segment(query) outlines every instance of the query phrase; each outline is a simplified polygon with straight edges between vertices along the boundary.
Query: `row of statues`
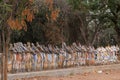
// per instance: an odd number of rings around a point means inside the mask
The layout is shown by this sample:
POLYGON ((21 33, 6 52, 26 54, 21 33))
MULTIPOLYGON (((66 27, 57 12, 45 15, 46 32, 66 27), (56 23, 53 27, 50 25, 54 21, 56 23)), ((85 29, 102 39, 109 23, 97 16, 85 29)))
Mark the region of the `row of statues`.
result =
POLYGON ((74 43, 70 46, 68 46, 64 43, 63 42, 62 47, 54 46, 50 45, 44 46, 46 45, 41 45, 38 43, 37 42, 35 46, 35 44, 31 43, 24 44, 20 42, 12 44, 11 43, 9 48, 8 63, 8 72, 17 73, 15 72, 37 71, 51 69, 63 68, 70 67, 80 66, 85 65, 89 65, 104 64, 118 62, 117 54, 119 54, 119 47, 117 46, 113 46, 99 47, 95 49, 93 46, 86 46, 79 44, 74 43))

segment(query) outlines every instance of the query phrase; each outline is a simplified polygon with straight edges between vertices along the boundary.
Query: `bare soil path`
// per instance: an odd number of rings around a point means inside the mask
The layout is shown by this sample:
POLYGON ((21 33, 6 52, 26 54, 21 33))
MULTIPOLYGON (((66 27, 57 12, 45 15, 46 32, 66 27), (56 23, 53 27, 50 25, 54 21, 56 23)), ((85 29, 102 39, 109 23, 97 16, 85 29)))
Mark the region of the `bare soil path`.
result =
POLYGON ((120 80, 120 70, 108 70, 104 71, 98 71, 87 73, 79 74, 73 75, 75 74, 70 74, 69 76, 63 77, 44 77, 46 76, 42 77, 38 77, 23 79, 17 79, 20 80, 120 80))

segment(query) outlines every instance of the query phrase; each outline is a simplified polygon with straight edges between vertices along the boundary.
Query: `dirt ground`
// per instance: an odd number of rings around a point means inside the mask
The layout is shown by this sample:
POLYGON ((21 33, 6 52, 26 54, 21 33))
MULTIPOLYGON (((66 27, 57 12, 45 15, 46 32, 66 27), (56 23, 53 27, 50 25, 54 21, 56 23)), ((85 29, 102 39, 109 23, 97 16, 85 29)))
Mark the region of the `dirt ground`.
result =
POLYGON ((68 75, 70 76, 62 77, 37 77, 26 79, 21 79, 24 80, 120 80, 120 70, 108 70, 104 71, 97 71, 89 73, 80 74, 76 74, 75 75, 73 74, 68 75))

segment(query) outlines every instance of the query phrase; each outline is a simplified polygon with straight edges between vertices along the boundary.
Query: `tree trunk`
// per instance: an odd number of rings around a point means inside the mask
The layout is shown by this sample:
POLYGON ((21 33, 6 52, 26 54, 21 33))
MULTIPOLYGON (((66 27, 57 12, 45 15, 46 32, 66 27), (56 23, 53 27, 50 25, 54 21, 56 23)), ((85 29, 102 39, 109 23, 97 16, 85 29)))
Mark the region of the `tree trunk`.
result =
POLYGON ((3 43, 2 49, 2 53, 3 51, 2 56, 2 66, 1 71, 2 69, 1 74, 1 79, 4 80, 4 76, 5 64, 4 65, 5 61, 5 37, 4 30, 2 30, 2 45, 3 43))
POLYGON ((2 36, 1 43, 3 44, 2 49, 2 54, 3 52, 2 57, 2 66, 1 71, 2 69, 1 74, 1 80, 7 80, 7 71, 8 57, 8 51, 9 45, 8 47, 10 40, 10 28, 6 26, 3 30, 2 28, 2 36))
POLYGON ((88 33, 87 26, 85 26, 80 16, 77 16, 80 22, 80 31, 83 38, 85 42, 85 45, 89 45, 90 43, 88 39, 88 35, 89 37, 88 33), (86 27, 85 29, 83 28, 86 27))
POLYGON ((5 46, 5 71, 4 75, 5 79, 3 80, 7 80, 7 74, 8 62, 8 52, 9 48, 10 36, 10 29, 7 25, 6 31, 6 35, 5 46))
MULTIPOLYGON (((3 55, 0 55, 0 59, 1 63, 0 61, 1 65, 0 67, 1 75, 1 80, 3 80, 2 74, 3 72, 3 55)), ((0 53, 2 53, 2 32, 0 30, 0 53)))
POLYGON ((96 40, 98 36, 99 30, 101 25, 99 23, 98 25, 96 21, 95 24, 95 31, 92 37, 91 44, 92 47, 96 41, 96 40))
POLYGON ((8 43, 6 41, 5 48, 5 64, 4 77, 5 77, 4 80, 7 80, 7 68, 8 64, 7 66, 8 62, 8 43))
POLYGON ((5 57, 3 53, 2 52, 2 56, 1 60, 2 58, 1 65, 1 80, 4 80, 4 69, 5 57))
POLYGON ((0 34, 0 53, 2 53, 2 40, 1 31, 0 34))
POLYGON ((117 41, 120 47, 120 28, 117 26, 115 26, 115 28, 117 35, 117 41))

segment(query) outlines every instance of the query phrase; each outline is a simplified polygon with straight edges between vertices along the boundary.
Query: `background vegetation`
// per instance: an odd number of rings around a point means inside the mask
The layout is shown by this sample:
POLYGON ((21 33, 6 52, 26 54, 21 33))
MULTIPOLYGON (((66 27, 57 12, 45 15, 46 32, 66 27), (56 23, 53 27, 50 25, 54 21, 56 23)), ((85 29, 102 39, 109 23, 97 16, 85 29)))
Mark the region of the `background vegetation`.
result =
MULTIPOLYGON (((74 42, 79 42, 84 45, 104 46, 108 45, 119 44, 120 42, 120 36, 119 38, 120 30, 120 1, 118 0, 73 0, 35 0, 34 3, 34 8, 32 9, 36 10, 36 13, 34 15, 34 19, 31 21, 25 21, 27 26, 27 27, 26 31, 24 28, 20 29, 13 29, 11 30, 10 41, 12 43, 21 41, 21 42, 25 43, 29 41, 30 42, 39 42, 42 44, 47 44, 60 45, 63 41, 67 43, 68 44, 70 44, 74 42)), ((2 32, 3 29, 1 27, 0 31, 2 32)), ((9 7, 8 6, 7 10, 10 11, 9 7)), ((21 5, 19 6, 23 6, 25 5, 21 5)), ((22 10, 22 9, 23 8, 19 9, 22 10)), ((19 14, 18 12, 17 16, 19 14)), ((11 15, 16 15, 14 14, 11 15)))

